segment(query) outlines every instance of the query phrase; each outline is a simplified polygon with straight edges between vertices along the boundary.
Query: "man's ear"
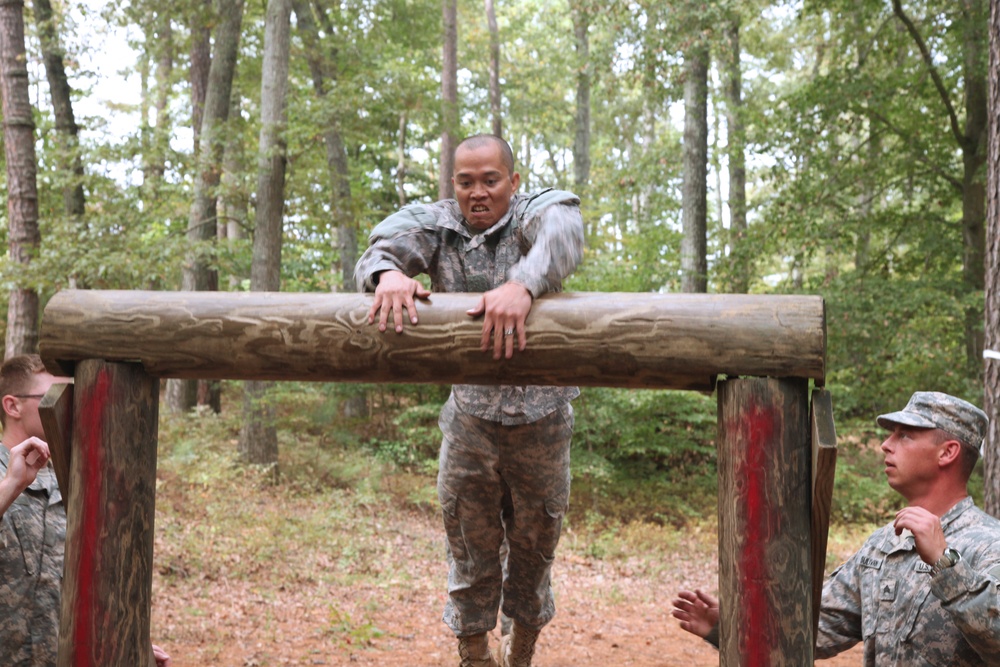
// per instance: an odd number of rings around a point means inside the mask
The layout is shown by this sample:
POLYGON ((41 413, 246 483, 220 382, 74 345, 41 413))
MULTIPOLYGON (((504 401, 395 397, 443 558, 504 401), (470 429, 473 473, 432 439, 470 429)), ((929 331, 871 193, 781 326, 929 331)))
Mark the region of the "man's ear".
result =
POLYGON ((959 460, 961 456, 962 445, 958 440, 950 439, 942 443, 942 448, 939 455, 939 465, 943 467, 951 464, 959 460))
POLYGON ((16 418, 20 418, 21 403, 15 396, 9 395, 2 396, 2 409, 7 416, 12 416, 16 418))

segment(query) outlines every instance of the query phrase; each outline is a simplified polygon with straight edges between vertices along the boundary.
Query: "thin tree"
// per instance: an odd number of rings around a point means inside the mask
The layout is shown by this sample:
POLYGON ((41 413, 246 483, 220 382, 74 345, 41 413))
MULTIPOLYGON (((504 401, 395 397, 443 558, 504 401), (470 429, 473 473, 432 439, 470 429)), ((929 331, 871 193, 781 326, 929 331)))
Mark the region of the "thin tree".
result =
POLYGON ((57 159, 59 170, 66 180, 62 186, 64 210, 69 219, 78 222, 82 221, 85 209, 85 197, 83 184, 84 170, 79 150, 79 128, 76 122, 71 99, 72 94, 64 64, 64 53, 59 41, 56 23, 50 0, 34 0, 34 11, 53 110, 59 148, 57 159))
MULTIPOLYGON (((330 200, 333 222, 336 227, 341 268, 341 291, 354 291, 354 266, 358 257, 357 228, 352 211, 349 165, 346 148, 341 134, 339 119, 332 115, 324 120, 323 136, 330 186, 330 200)), ((332 39, 333 31, 329 21, 325 4, 319 0, 315 4, 316 13, 321 17, 328 36, 327 43, 331 45, 324 59, 318 27, 310 3, 306 0, 292 0, 298 30, 301 33, 315 93, 319 99, 324 100, 328 97, 330 87, 336 83, 339 53, 332 39)))
POLYGON ((405 187, 407 171, 406 164, 406 145, 408 121, 408 115, 405 109, 400 114, 399 123, 399 127, 397 135, 397 159, 396 182, 397 199, 401 208, 407 204, 407 196, 405 187))
MULTIPOLYGON (((151 141, 145 148, 143 159, 144 169, 144 189, 147 200, 156 201, 166 167, 166 159, 170 141, 171 125, 169 106, 174 60, 174 38, 170 11, 161 11, 155 16, 154 34, 150 36, 155 55, 156 68, 155 73, 155 101, 154 105, 156 120, 155 128, 146 131, 151 135, 151 141)), ((198 103, 203 107, 203 99, 198 103)))
MULTIPOLYGON (((218 275, 211 265, 210 246, 217 237, 217 191, 220 181, 220 167, 224 144, 224 128, 228 115, 233 81, 235 73, 244 4, 242 0, 219 0, 219 16, 205 97, 198 148, 193 201, 189 212, 187 237, 192 246, 182 271, 182 289, 188 291, 210 291, 218 288, 218 275)), ((198 382, 189 380, 172 380, 167 383, 167 403, 173 412, 186 412, 196 405, 198 394, 198 382)))
POLYGON ((589 51, 590 4, 581 0, 575 0, 571 5, 572 18, 574 30, 574 42, 577 60, 575 127, 575 133, 573 153, 574 167, 574 184, 579 195, 589 184, 591 161, 590 151, 591 135, 591 67, 589 51))
POLYGON ((458 39, 457 18, 457 0, 442 0, 443 26, 444 33, 441 83, 442 107, 441 154, 439 180, 439 199, 447 199, 454 196, 454 189, 451 180, 454 169, 454 151, 456 143, 455 133, 458 126, 457 72, 457 43, 458 39))
POLYGON ((707 43, 701 39, 697 39, 687 49, 684 59, 684 89, 685 113, 683 147, 682 221, 681 260, 681 290, 687 293, 703 293, 707 291, 707 192, 708 136, 707 111, 709 51, 707 43))
MULTIPOLYGON (((189 58, 190 56, 189 75, 193 136, 194 140, 193 148, 196 154, 201 145, 200 136, 209 84, 212 57, 211 26, 215 21, 213 11, 212 0, 194 0, 188 8, 188 19, 190 35, 189 58)), ((223 0, 219 5, 220 12, 226 7, 223 0)))
POLYGON ((38 222, 37 166, 34 138, 34 123, 29 91, 23 15, 24 4, 22 0, 0 0, 0 96, 2 103, 7 182, 7 201, 9 232, 9 251, 12 260, 23 269, 9 293, 5 357, 36 351, 38 343, 39 296, 36 290, 24 276, 40 247, 41 241, 38 222))
POLYGON ((988 225, 986 247, 985 324, 984 384, 985 396, 984 408, 990 420, 984 458, 985 492, 985 510, 994 516, 1000 517, 1000 0, 991 0, 989 21, 988 112, 988 138, 987 215, 988 225))
POLYGON ((728 151, 730 234, 730 290, 735 293, 748 293, 751 274, 750 254, 745 247, 747 231, 746 177, 746 159, 745 155, 746 133, 743 117, 741 51, 740 44, 740 16, 733 14, 723 30, 727 47, 725 66, 725 84, 728 151))
MULTIPOLYGON (((248 172, 241 132, 237 126, 241 123, 240 113, 242 96, 239 90, 234 87, 231 93, 230 109, 227 124, 229 130, 226 134, 223 158, 223 168, 220 184, 219 209, 219 239, 223 238, 232 243, 245 238, 249 227, 249 197, 243 182, 243 175, 248 172)), ((237 287, 246 276, 229 276, 230 287, 237 287)))
POLYGON ((492 133, 497 136, 503 136, 503 128, 501 107, 502 101, 500 85, 500 39, 494 4, 494 0, 484 0, 490 39, 489 92, 492 121, 492 133))
MULTIPOLYGON (((291 0, 268 0, 266 14, 261 86, 261 126, 258 153, 258 186, 250 285, 252 291, 279 291, 280 276, 286 157, 286 147, 284 135, 290 52, 290 30, 291 0)), ((239 453, 243 462, 271 466, 273 478, 277 477, 278 445, 273 413, 267 395, 273 383, 254 381, 245 383, 244 417, 239 440, 239 453)))

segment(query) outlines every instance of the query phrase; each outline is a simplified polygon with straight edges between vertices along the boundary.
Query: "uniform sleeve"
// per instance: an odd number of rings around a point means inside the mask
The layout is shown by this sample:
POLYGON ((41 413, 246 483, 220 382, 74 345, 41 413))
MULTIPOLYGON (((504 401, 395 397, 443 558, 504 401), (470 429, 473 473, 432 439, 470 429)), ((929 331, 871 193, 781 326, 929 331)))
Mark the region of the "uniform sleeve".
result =
POLYGON ((521 284, 536 298, 546 293, 560 290, 564 279, 572 273, 582 259, 584 240, 583 222, 578 203, 574 201, 551 204, 544 208, 523 223, 521 232, 531 249, 508 271, 507 280, 521 284))
POLYGON ((857 561, 860 554, 856 553, 846 562, 835 570, 824 583, 822 594, 815 657, 819 659, 832 657, 850 648, 862 640, 862 608, 859 575, 857 561))
POLYGON ((411 277, 427 272, 437 253, 441 238, 436 223, 438 217, 447 214, 446 208, 436 205, 415 205, 407 207, 383 220, 373 231, 369 238, 371 244, 355 265, 355 280, 359 291, 374 291, 379 273, 389 270, 398 270, 411 277))
POLYGON ((985 661, 990 662, 1000 653, 1000 564, 994 562, 984 571, 977 571, 963 558, 955 566, 946 569, 931 577, 931 591, 941 602, 943 609, 951 615, 957 627, 969 644, 985 661))

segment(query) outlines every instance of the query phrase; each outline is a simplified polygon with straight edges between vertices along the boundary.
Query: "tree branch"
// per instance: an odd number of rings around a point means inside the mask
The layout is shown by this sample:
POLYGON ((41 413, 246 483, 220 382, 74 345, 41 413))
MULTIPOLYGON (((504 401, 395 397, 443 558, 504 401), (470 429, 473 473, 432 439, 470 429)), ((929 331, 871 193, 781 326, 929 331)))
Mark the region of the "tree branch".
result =
POLYGON ((887 118, 871 108, 864 108, 863 113, 868 115, 873 119, 881 123, 906 144, 919 149, 915 154, 917 161, 924 164, 934 173, 938 175, 962 193, 964 186, 962 180, 954 177, 933 162, 922 155, 922 149, 912 138, 897 127, 887 118))
POLYGON ((920 51, 925 64, 948 114, 952 131, 959 146, 966 146, 966 139, 961 130, 956 113, 943 82, 933 63, 932 57, 925 42, 913 23, 903 10, 901 4, 901 0, 892 0, 894 13, 904 25, 920 51))

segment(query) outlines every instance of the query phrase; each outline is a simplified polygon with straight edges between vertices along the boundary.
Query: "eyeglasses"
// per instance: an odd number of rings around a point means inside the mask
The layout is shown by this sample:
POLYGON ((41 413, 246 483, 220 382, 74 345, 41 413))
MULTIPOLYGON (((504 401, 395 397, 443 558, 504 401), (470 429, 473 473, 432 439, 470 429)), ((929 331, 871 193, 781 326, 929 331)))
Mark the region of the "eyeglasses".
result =
POLYGON ((25 395, 12 395, 15 397, 24 399, 35 398, 41 399, 46 395, 44 394, 29 394, 25 395))

